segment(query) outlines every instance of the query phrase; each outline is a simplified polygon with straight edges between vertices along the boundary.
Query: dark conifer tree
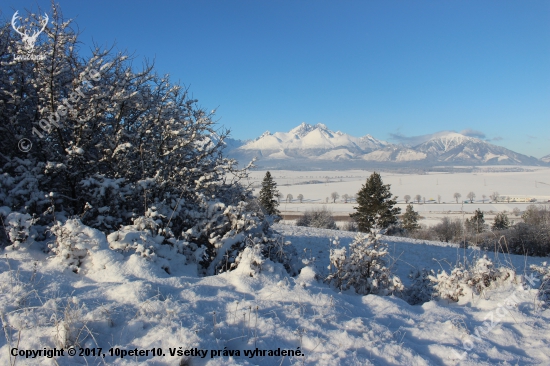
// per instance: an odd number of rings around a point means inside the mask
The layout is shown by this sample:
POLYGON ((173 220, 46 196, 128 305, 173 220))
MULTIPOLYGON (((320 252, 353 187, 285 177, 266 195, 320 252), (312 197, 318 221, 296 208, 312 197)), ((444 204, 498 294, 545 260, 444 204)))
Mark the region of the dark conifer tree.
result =
POLYGON ((495 230, 504 230, 509 228, 510 224, 508 217, 504 212, 500 212, 495 216, 493 226, 492 224, 492 229, 495 230))
POLYGON ((358 206, 353 208, 357 211, 350 215, 357 223, 359 231, 368 232, 374 226, 381 228, 387 228, 391 225, 397 223, 397 216, 402 209, 393 207, 396 203, 397 196, 392 197, 389 184, 384 185, 379 173, 374 172, 367 180, 357 195, 357 200, 358 206))
POLYGON ((262 182, 262 187, 259 194, 259 200, 261 205, 265 210, 267 214, 272 215, 279 215, 280 213, 277 208, 279 204, 277 198, 279 193, 277 189, 277 185, 271 175, 269 171, 267 171, 262 182))
POLYGON ((406 212, 403 216, 403 228, 410 232, 412 232, 420 228, 419 223, 418 225, 418 220, 420 216, 418 212, 413 211, 413 207, 410 203, 406 208, 406 212))
POLYGON ((474 216, 469 219, 466 219, 466 225, 467 229, 471 232, 478 233, 485 231, 486 226, 485 224, 484 215, 482 211, 478 209, 474 212, 474 216))

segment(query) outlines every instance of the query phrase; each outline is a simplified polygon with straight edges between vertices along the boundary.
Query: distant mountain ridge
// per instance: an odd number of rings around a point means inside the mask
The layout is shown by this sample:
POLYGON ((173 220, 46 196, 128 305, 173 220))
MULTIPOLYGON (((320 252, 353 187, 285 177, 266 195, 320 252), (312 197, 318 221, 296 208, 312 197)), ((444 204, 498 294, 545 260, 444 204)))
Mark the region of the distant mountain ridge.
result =
POLYGON ((237 159, 243 163, 256 157, 260 165, 275 165, 281 167, 291 167, 297 163, 305 166, 309 162, 316 166, 322 166, 324 162, 329 163, 340 162, 346 165, 360 165, 367 162, 402 164, 431 165, 441 164, 448 165, 544 165, 550 161, 550 155, 544 160, 520 154, 500 146, 494 145, 480 139, 453 132, 438 134, 429 140, 415 146, 398 145, 379 140, 368 134, 362 137, 355 137, 340 131, 333 132, 324 124, 311 125, 303 123, 287 132, 272 132, 267 131, 257 138, 239 145, 233 139, 227 147, 228 155, 237 159))

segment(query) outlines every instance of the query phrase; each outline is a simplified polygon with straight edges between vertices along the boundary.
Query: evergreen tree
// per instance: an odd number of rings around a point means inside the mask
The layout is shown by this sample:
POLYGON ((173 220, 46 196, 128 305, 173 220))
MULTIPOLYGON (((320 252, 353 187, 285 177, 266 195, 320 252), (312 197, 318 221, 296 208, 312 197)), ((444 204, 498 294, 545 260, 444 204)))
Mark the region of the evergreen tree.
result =
POLYGON ((279 215, 280 213, 277 208, 279 203, 277 198, 279 194, 276 183, 272 177, 269 171, 267 171, 262 182, 262 187, 259 194, 259 200, 261 205, 265 210, 267 214, 272 215, 279 215))
POLYGON ((418 225, 418 220, 420 216, 418 212, 413 211, 413 207, 410 203, 406 208, 406 212, 403 216, 403 228, 410 232, 414 231, 420 228, 419 223, 418 225))
POLYGON ((392 207, 396 204, 397 195, 392 198, 389 184, 384 185, 381 178, 380 174, 374 172, 367 180, 358 193, 356 199, 358 206, 353 208, 357 211, 349 215, 357 222, 359 231, 364 232, 369 232, 372 227, 376 226, 382 229, 387 228, 391 225, 397 223, 397 216, 401 211, 401 209, 392 207))
POLYGON ((500 212, 495 216, 494 221, 492 227, 493 230, 504 230, 509 228, 510 224, 508 217, 504 212, 500 212))
POLYGON ((483 212, 478 209, 474 212, 474 216, 469 219, 466 219, 466 226, 469 232, 480 233, 484 231, 486 227, 483 212))

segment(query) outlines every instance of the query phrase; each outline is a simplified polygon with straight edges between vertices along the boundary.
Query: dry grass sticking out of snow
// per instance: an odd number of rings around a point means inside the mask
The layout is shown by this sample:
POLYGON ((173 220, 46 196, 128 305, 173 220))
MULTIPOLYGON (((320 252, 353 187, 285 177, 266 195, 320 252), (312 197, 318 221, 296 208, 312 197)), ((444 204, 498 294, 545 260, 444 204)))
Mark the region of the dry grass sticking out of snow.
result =
MULTIPOLYGON (((0 312, 4 336, 0 340, 0 365, 132 365, 136 364, 161 365, 189 364, 195 365, 434 365, 550 364, 550 310, 540 304, 537 290, 528 283, 510 282, 486 290, 482 295, 468 294, 456 303, 445 300, 433 301, 413 306, 394 296, 358 295, 351 291, 340 293, 320 280, 327 276, 330 239, 338 236, 342 245, 349 245, 355 233, 277 225, 275 229, 291 241, 298 254, 290 264, 301 273, 295 277, 288 276, 282 265, 264 259, 252 248, 246 249, 237 270, 216 276, 198 277, 193 265, 172 266, 170 276, 162 267, 162 263, 134 253, 116 253, 109 249, 106 239, 96 232, 83 230, 96 244, 88 246, 85 265, 76 273, 70 268, 75 262, 67 263, 43 253, 41 243, 23 244, 18 251, 5 250, 0 265, 0 312), (101 349, 105 356, 69 356, 27 359, 10 355, 10 347, 27 350, 70 346, 101 349), (165 356, 110 356, 109 348, 132 349, 161 348, 165 356), (244 355, 256 350, 300 350, 305 356, 244 355), (177 356, 178 351, 196 349, 208 351, 205 356, 177 356)), ((392 271, 405 281, 412 268, 448 268, 459 259, 480 254, 443 243, 430 243, 400 238, 384 237, 391 259, 392 271)), ((506 263, 520 274, 531 264, 541 265, 542 259, 486 254, 495 262, 506 263)))

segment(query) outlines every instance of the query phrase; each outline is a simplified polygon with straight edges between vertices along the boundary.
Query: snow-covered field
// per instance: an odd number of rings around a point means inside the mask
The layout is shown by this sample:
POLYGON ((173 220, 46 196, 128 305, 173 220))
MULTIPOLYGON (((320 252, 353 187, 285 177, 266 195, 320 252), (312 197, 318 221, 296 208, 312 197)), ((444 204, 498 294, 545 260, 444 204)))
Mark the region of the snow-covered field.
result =
MULTIPOLYGON (((63 265, 62 259, 45 255, 39 242, 17 250, 5 250, 0 261, 0 312, 4 334, 0 341, 0 365, 133 365, 138 364, 169 365, 437 365, 550 364, 550 309, 542 307, 536 299, 536 283, 509 281, 481 295, 468 295, 456 303, 433 301, 415 307, 396 297, 360 296, 352 292, 340 293, 322 282, 327 273, 330 238, 338 235, 342 244, 348 245, 355 234, 348 232, 275 225, 275 229, 292 242, 287 252, 294 253, 291 266, 301 273, 296 277, 289 276, 281 265, 266 260, 257 267, 260 258, 247 248, 243 261, 235 271, 208 277, 198 277, 194 266, 172 260, 169 275, 159 263, 133 254, 121 254, 110 250, 103 234, 89 228, 90 237, 96 242, 82 263, 80 273, 74 273, 63 265), (24 354, 25 350, 48 350, 65 345, 64 357, 11 358, 9 347, 14 347, 24 354), (78 344, 89 349, 88 355, 67 356, 68 344, 78 344), (138 354, 121 357, 114 354, 137 349, 138 354), (283 356, 279 350, 294 351, 294 356, 283 356)), ((450 244, 387 237, 393 270, 407 285, 407 275, 412 268, 448 269, 465 255, 469 258, 482 253, 462 249, 450 244)), ((521 275, 530 264, 541 264, 542 258, 500 255, 496 258, 489 252, 489 258, 513 268, 521 275)))
MULTIPOLYGON (((504 169, 511 169, 515 167, 482 167, 478 173, 442 173, 414 174, 380 173, 385 184, 391 184, 391 193, 398 196, 398 206, 405 210, 404 196, 409 195, 413 201, 416 194, 426 199, 426 203, 414 204, 414 209, 423 216, 421 223, 431 225, 437 223, 444 215, 461 215, 462 210, 469 214, 479 208, 487 213, 506 211, 510 213, 517 207, 522 211, 531 203, 509 202, 491 203, 489 197, 493 192, 497 192, 502 196, 508 196, 516 198, 535 198, 537 204, 550 204, 550 167, 532 167, 522 168, 527 171, 497 171, 504 169), (471 204, 466 196, 472 191, 477 196, 471 204), (454 193, 461 193, 461 198, 457 204, 454 193), (439 204, 437 196, 442 196, 439 204)), ((347 193, 350 197, 358 192, 372 172, 360 170, 328 171, 301 171, 273 170, 271 173, 278 185, 278 189, 283 195, 279 209, 284 214, 298 214, 324 204, 336 215, 346 215, 354 211, 355 202, 344 203, 342 196, 347 193), (337 192, 340 197, 334 204, 331 196, 332 192, 337 192), (290 203, 285 199, 289 193, 294 197, 290 203), (304 196, 302 204, 297 198, 300 193, 304 196)), ((252 171, 249 182, 255 184, 255 193, 259 192, 259 186, 266 171, 252 171)))

